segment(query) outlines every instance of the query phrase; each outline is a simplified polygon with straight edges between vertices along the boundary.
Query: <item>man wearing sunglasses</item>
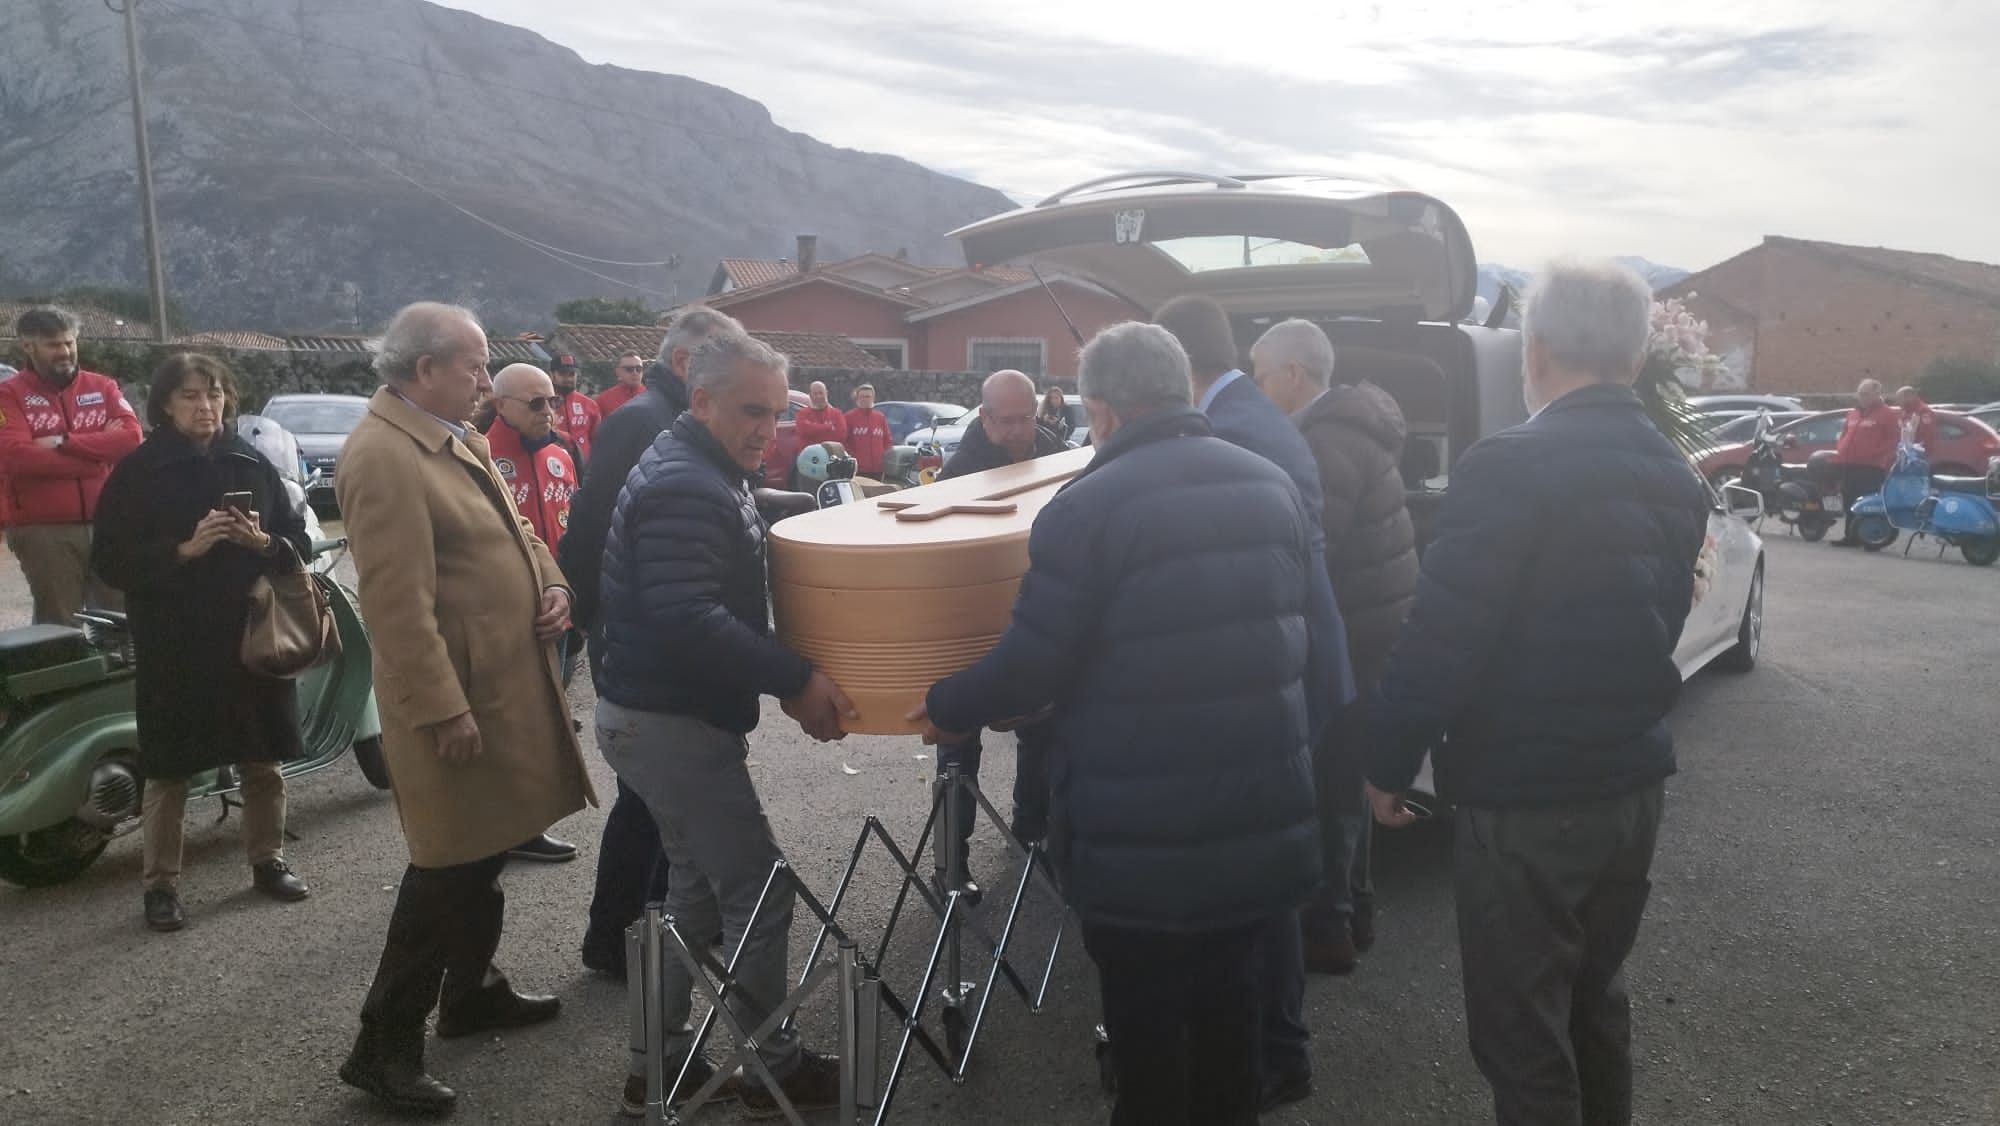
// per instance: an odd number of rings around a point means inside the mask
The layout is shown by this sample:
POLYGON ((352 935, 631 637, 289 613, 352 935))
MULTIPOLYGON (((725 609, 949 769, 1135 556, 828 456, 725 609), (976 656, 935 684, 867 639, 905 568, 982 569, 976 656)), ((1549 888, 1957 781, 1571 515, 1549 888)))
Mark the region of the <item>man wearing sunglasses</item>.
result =
MULTIPOLYGON (((530 364, 520 363, 503 368, 493 379, 494 419, 485 433, 495 465, 510 493, 515 507, 528 521, 553 556, 568 526, 570 503, 579 479, 575 461, 555 428, 559 399, 548 373, 530 364)), ((552 863, 571 860, 578 854, 575 845, 544 833, 508 851, 509 858, 552 863)))
POLYGON ((644 391, 643 376, 646 362, 638 353, 627 353, 618 357, 615 370, 616 382, 594 398, 602 420, 609 418, 614 412, 644 391))

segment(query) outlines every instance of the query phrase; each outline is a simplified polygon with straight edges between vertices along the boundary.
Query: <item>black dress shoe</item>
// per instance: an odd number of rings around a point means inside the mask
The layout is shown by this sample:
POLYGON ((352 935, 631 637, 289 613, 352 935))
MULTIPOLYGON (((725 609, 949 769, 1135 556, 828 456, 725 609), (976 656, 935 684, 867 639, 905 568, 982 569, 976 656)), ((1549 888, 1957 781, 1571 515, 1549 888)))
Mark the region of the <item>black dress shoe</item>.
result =
POLYGON ((252 866, 253 885, 257 890, 275 899, 287 902, 295 902, 307 898, 310 893, 309 887, 293 873, 283 859, 279 858, 252 866))
POLYGON ((518 994, 505 984, 497 987, 481 990, 452 1005, 448 1011, 441 1005, 437 1025, 438 1037, 448 1039, 538 1024, 555 1019, 560 1013, 561 1003, 558 997, 518 994))
POLYGON ((935 870, 933 876, 933 890, 942 901, 954 887, 961 892, 961 898, 967 907, 977 907, 983 898, 983 890, 970 876, 969 872, 962 874, 955 883, 947 880, 946 873, 942 870, 935 870))
POLYGON ((146 890, 144 894, 144 915, 147 928, 157 932, 172 932, 183 928, 185 924, 184 911, 176 889, 160 887, 146 890))
POLYGON ((1269 1114, 1284 1106, 1302 1101, 1311 1096, 1313 1089, 1310 1071, 1302 1069, 1268 1077, 1263 1084, 1259 1110, 1260 1114, 1269 1114))
POLYGON ((627 979, 626 953, 623 946, 599 946, 586 942, 581 949, 581 960, 585 968, 597 974, 623 982, 627 979))
POLYGON ((428 1075, 420 1066, 405 1062, 366 1059, 357 1052, 349 1057, 339 1070, 340 1080, 400 1110, 435 1115, 447 1113, 455 1107, 456 1093, 452 1089, 428 1075))
POLYGON ((576 858, 578 851, 574 844, 554 838, 544 833, 509 850, 507 856, 512 859, 551 863, 567 862, 576 858))

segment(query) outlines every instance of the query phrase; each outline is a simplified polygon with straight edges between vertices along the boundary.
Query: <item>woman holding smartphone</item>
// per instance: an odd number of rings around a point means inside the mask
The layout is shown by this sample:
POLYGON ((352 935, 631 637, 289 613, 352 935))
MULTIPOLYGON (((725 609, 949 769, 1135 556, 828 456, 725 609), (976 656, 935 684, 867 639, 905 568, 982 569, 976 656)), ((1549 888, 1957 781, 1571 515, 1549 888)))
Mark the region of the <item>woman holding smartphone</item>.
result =
POLYGON ((160 932, 180 929, 185 919, 178 891, 188 776, 232 763, 240 769, 243 829, 256 889, 282 901, 296 901, 310 894, 282 857, 285 793, 279 762, 303 756, 294 683, 250 672, 239 659, 250 589, 259 575, 297 566, 310 552, 302 516, 293 510, 276 469, 233 431, 236 393, 228 367, 214 357, 186 352, 166 359, 153 376, 147 399, 148 439, 115 468, 105 485, 95 519, 92 563, 105 582, 124 591, 137 662, 136 687, 140 767, 145 779, 143 809, 144 914, 147 926, 160 932))

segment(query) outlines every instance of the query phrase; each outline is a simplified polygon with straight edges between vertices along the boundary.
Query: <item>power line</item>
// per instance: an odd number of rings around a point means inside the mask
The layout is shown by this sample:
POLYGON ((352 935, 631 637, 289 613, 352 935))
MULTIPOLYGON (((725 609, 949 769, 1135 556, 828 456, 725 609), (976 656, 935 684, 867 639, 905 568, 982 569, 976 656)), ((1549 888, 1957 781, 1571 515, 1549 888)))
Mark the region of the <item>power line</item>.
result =
MULTIPOLYGON (((393 176, 467 217, 559 263, 603 281, 647 295, 671 299, 677 297, 676 293, 657 289, 602 273, 570 258, 577 258, 608 265, 641 267, 678 265, 678 259, 654 263, 629 263, 595 258, 539 241, 473 211, 383 160, 286 94, 280 92, 279 96, 294 110, 353 151, 393 176)), ((160 0, 150 0, 180 17, 196 14, 160 0)), ((202 50, 206 51, 209 44, 196 38, 202 50)))

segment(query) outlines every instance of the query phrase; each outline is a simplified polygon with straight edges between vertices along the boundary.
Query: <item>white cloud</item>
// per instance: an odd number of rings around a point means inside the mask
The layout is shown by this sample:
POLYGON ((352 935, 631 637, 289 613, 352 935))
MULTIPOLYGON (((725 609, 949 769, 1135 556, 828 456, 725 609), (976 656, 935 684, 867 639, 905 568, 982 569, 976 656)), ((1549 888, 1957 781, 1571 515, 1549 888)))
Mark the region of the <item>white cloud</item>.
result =
POLYGON ((1368 167, 1439 194, 1463 213, 1484 258, 1525 263, 1560 251, 1631 253, 1698 268, 1774 233, 1895 246, 2000 262, 2000 224, 1985 212, 2000 171, 1989 48, 2000 39, 2000 5, 1939 0, 1681 0, 1670 8, 1612 0, 1385 0, 1373 4, 1240 0, 1226 9, 1143 0, 806 0, 743 0, 664 13, 652 0, 449 0, 453 5, 533 29, 597 62, 690 75, 764 102, 779 122, 834 144, 896 153, 1027 198, 1114 170, 1161 164, 1232 170, 1368 167))

